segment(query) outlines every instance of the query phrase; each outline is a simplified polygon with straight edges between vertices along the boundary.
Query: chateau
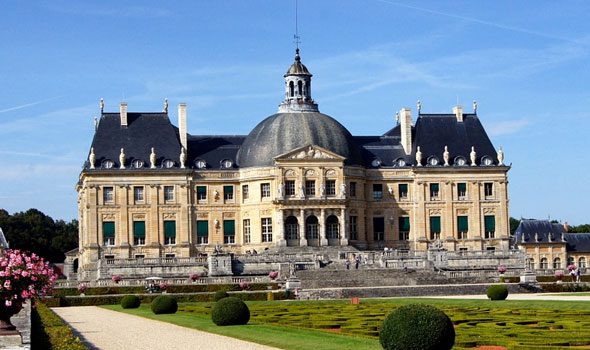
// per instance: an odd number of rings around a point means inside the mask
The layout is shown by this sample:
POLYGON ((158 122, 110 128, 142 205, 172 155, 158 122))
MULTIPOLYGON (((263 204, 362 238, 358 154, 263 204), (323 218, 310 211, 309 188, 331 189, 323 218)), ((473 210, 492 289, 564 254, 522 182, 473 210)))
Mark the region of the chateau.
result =
POLYGON ((409 108, 399 110, 390 130, 375 136, 354 136, 334 118, 322 113, 312 97, 312 75, 302 62, 298 49, 293 63, 284 74, 284 99, 276 113, 264 119, 247 135, 189 135, 187 128, 187 105, 178 104, 177 127, 171 123, 166 101, 163 112, 129 112, 127 103, 121 103, 118 112, 106 112, 101 100, 101 113, 89 153, 77 185, 80 229, 79 250, 75 252, 80 271, 93 272, 102 260, 199 257, 220 249, 238 254, 262 252, 267 248, 287 251, 293 247, 352 247, 357 249, 426 251, 431 247, 452 251, 509 251, 509 230, 507 174, 510 167, 504 164, 504 153, 493 146, 479 119, 475 102, 471 114, 458 105, 449 113, 424 114, 419 101, 415 116, 409 108))

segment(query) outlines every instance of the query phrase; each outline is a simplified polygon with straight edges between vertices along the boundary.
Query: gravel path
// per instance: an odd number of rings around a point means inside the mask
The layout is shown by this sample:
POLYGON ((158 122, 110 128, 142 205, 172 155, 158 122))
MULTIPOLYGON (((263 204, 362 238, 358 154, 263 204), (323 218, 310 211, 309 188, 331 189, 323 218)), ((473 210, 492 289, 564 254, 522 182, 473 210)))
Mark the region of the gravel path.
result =
POLYGON ((213 334, 179 326, 164 322, 153 320, 92 306, 78 307, 56 308, 52 309, 72 327, 85 341, 91 349, 117 350, 136 349, 197 350, 278 350, 274 348, 223 336, 213 334))

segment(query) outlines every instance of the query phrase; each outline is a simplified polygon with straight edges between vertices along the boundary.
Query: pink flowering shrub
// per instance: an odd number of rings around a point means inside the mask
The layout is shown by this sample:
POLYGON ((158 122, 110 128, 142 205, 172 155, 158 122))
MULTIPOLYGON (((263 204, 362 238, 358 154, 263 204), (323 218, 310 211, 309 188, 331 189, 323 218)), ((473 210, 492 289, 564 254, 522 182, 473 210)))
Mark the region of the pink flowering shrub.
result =
POLYGON ((17 250, 7 250, 4 256, 0 256, 0 292, 1 302, 0 307, 20 307, 26 300, 43 296, 47 294, 51 289, 57 277, 52 268, 40 257, 35 254, 29 254, 23 251, 17 250))
POLYGON ((499 270, 497 271, 501 274, 503 274, 507 271, 507 267, 504 265, 499 265, 497 270, 499 270))
POLYGON ((554 276, 555 276, 557 280, 562 280, 562 279, 564 275, 563 271, 559 270, 557 270, 556 272, 555 270, 554 276))
POLYGON ((82 294, 86 292, 87 288, 87 285, 83 283, 80 283, 77 288, 78 292, 82 294))
POLYGON ((189 275, 189 279, 193 282, 197 281, 201 276, 201 274, 197 273, 193 273, 189 275))
POLYGON ((576 270, 577 268, 575 264, 571 264, 567 266, 568 271, 571 271, 569 272, 576 270))
POLYGON ((277 278, 279 274, 278 271, 274 271, 274 270, 269 272, 269 277, 272 281, 273 280, 277 278))
POLYGON ((246 281, 242 281, 239 283, 239 287, 243 290, 247 290, 249 288, 250 284, 246 281))
POLYGON ((160 290, 162 291, 166 291, 168 289, 169 285, 165 282, 161 282, 159 285, 160 290))
POLYGON ((118 283, 122 280, 122 276, 118 275, 113 275, 112 278, 111 278, 113 282, 118 283))

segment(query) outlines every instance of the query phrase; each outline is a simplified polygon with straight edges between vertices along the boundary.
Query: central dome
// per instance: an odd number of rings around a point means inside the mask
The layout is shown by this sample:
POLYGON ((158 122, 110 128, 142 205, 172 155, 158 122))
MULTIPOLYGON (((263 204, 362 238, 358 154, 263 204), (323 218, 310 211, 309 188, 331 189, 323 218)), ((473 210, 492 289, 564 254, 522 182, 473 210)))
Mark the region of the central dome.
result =
POLYGON ((237 155, 237 162, 240 167, 274 166, 274 158, 280 155, 299 148, 310 145, 316 145, 346 158, 345 163, 352 165, 362 165, 361 153, 349 131, 337 121, 329 116, 318 112, 296 112, 292 113, 280 113, 272 115, 261 122, 254 128, 243 142, 237 155))

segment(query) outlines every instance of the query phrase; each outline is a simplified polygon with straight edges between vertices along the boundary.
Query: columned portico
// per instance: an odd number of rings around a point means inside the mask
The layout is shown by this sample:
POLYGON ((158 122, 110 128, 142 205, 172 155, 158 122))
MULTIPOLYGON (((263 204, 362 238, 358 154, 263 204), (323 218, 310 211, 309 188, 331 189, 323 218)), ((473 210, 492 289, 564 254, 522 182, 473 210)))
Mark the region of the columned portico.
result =
POLYGON ((340 208, 340 223, 339 221, 340 227, 340 245, 345 246, 349 245, 348 244, 349 235, 346 224, 348 220, 346 211, 343 207, 341 210, 340 208))
POLYGON ((328 245, 328 241, 326 237, 326 224, 325 220, 326 220, 325 210, 323 207, 320 212, 319 222, 320 238, 320 246, 326 246, 328 245))
POLYGON ((304 209, 300 209, 299 228, 300 246, 307 246, 308 244, 306 237, 306 222, 305 211, 304 209))

